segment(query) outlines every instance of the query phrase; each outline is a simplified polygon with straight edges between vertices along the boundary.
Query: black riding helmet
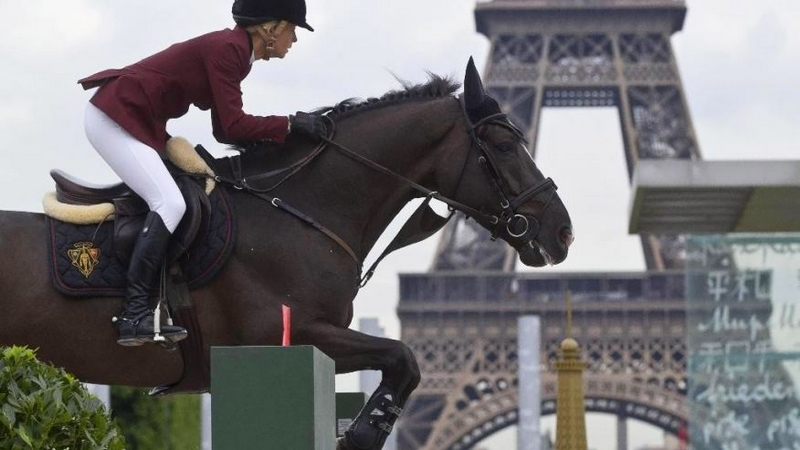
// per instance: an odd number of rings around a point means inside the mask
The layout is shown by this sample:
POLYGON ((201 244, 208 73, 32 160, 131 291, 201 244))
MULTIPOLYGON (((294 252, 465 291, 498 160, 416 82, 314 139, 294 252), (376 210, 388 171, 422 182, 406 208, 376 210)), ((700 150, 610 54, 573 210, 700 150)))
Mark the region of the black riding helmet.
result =
POLYGON ((313 32, 313 28, 306 22, 306 7, 305 0, 235 0, 232 7, 232 15, 237 25, 244 27, 255 25, 274 20, 286 20, 298 26, 309 30, 313 32))

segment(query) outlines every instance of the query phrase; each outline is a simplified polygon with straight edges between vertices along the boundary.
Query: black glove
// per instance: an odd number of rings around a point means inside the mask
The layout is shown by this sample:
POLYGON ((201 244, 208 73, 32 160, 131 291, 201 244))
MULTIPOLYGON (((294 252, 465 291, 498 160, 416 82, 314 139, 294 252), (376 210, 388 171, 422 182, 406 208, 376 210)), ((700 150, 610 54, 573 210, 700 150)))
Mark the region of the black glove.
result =
POLYGON ((309 114, 301 111, 298 111, 294 116, 290 116, 290 128, 292 133, 304 134, 314 138, 327 137, 327 131, 324 119, 321 116, 309 114))

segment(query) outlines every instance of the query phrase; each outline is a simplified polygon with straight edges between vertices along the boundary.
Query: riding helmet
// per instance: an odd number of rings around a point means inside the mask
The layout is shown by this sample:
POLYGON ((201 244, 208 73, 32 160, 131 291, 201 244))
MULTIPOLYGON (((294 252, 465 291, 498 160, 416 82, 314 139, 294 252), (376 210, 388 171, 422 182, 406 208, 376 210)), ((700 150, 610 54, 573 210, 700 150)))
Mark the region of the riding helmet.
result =
POLYGON ((232 7, 232 14, 236 24, 243 27, 255 25, 274 20, 286 20, 298 26, 309 30, 314 31, 312 27, 306 22, 306 7, 305 0, 235 0, 232 7))

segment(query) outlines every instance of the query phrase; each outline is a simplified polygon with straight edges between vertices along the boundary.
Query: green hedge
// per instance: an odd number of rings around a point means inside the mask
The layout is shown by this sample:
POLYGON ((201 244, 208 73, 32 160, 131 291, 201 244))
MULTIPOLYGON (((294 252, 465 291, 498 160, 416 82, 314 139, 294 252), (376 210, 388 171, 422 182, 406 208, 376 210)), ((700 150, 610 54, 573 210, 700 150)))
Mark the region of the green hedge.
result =
POLYGON ((101 401, 87 391, 81 383, 63 370, 41 362, 36 359, 34 351, 23 347, 3 348, 0 360, 0 449, 65 449, 74 450, 125 449, 125 440, 116 425, 105 410, 101 401))

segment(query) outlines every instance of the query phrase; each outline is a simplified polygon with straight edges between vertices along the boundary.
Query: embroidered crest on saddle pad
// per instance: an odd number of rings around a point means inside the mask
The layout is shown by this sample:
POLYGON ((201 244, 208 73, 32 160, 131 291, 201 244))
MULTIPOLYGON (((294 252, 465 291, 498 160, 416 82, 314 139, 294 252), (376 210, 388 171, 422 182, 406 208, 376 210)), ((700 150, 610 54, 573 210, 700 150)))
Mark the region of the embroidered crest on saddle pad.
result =
POLYGON ((73 266, 79 270, 81 274, 88 278, 94 270, 95 266, 99 263, 100 253, 100 249, 96 248, 92 242, 78 242, 72 245, 74 248, 67 251, 68 256, 71 261, 73 266))

